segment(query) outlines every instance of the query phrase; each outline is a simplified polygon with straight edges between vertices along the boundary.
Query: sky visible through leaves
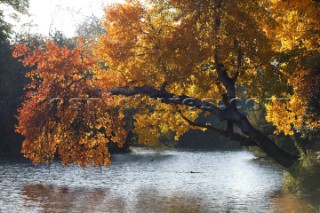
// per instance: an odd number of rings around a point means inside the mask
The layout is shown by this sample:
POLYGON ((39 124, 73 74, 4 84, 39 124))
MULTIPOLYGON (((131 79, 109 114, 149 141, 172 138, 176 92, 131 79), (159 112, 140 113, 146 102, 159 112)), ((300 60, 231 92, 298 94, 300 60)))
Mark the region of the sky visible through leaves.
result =
POLYGON ((29 10, 30 16, 24 16, 20 18, 20 23, 15 23, 17 31, 22 30, 22 25, 27 23, 31 23, 33 25, 32 30, 37 33, 40 33, 47 36, 50 32, 52 33, 56 31, 56 30, 61 31, 68 37, 73 37, 76 26, 88 17, 92 16, 101 17, 103 16, 103 9, 106 5, 115 3, 124 2, 121 0, 30 0, 30 8, 29 10))

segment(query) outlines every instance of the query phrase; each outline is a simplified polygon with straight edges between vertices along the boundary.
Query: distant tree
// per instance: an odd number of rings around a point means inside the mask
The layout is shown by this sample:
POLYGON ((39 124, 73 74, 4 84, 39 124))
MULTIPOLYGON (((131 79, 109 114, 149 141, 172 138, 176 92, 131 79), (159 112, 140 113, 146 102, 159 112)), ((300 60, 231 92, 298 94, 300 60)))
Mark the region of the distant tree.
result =
MULTIPOLYGON (((29 0, 0 0, 0 5, 9 7, 10 8, 19 13, 27 13, 27 10, 29 6, 29 0)), ((10 36, 12 25, 4 20, 5 16, 4 11, 2 10, 0 10, 0 42, 4 42, 10 36)), ((16 16, 14 13, 11 17, 16 18, 16 16)))
POLYGON ((55 31, 55 32, 50 34, 49 39, 51 40, 60 47, 64 47, 65 46, 71 49, 75 48, 75 47, 77 43, 76 38, 68 38, 60 31, 55 31))
POLYGON ((97 17, 93 15, 88 17, 83 21, 83 22, 78 25, 76 30, 76 34, 79 38, 81 36, 87 39, 92 40, 97 40, 99 35, 103 35, 101 34, 105 33, 105 29, 101 26, 102 19, 100 19, 97 17))
POLYGON ((27 69, 23 67, 16 59, 12 58, 12 51, 8 39, 10 38, 12 31, 12 25, 5 20, 5 15, 11 15, 11 17, 16 18, 16 13, 27 13, 28 6, 28 0, 0 0, 0 4, 1 8, 8 8, 12 10, 14 14, 7 14, 2 10, 0 8, 0 153, 6 153, 19 152, 21 145, 22 137, 16 134, 15 135, 14 126, 16 122, 14 115, 17 113, 17 109, 22 101, 23 93, 23 89, 25 82, 24 76, 27 69))
POLYGON ((16 154, 20 153, 21 145, 23 138, 19 135, 15 133, 15 126, 17 123, 15 116, 17 114, 17 110, 21 105, 23 98, 24 94, 23 89, 27 81, 25 75, 30 68, 23 67, 16 59, 12 57, 12 52, 11 47, 8 41, 0 43, 0 154, 16 154))

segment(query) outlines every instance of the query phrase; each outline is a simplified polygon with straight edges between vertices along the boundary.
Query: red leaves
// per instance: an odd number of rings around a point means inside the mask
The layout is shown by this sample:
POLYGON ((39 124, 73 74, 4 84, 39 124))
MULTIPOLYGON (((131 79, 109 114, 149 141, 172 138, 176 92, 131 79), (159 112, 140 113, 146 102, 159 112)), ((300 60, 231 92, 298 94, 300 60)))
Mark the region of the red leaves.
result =
POLYGON ((29 49, 26 44, 22 43, 20 44, 15 46, 13 50, 13 54, 12 52, 13 57, 17 58, 23 56, 28 52, 30 51, 30 47, 29 49))
POLYGON ((96 62, 92 57, 90 52, 81 41, 75 49, 71 50, 66 47, 60 48, 51 41, 47 41, 45 49, 37 48, 32 50, 23 44, 16 46, 13 55, 16 57, 24 56, 22 61, 25 66, 35 66, 35 69, 28 73, 28 77, 31 78, 31 83, 25 87, 32 90, 27 92, 24 102, 21 109, 19 109, 17 132, 25 136, 22 148, 22 152, 26 157, 31 159, 35 163, 42 163, 51 162, 57 153, 64 165, 71 163, 78 164, 82 166, 91 165, 97 166, 110 164, 110 156, 107 145, 110 139, 117 143, 121 146, 126 137, 126 133, 122 128, 123 124, 122 120, 117 117, 115 113, 111 113, 113 109, 103 101, 94 101, 94 108, 89 107, 89 101, 100 97, 93 92, 101 89, 95 87, 94 72, 94 67, 96 62))

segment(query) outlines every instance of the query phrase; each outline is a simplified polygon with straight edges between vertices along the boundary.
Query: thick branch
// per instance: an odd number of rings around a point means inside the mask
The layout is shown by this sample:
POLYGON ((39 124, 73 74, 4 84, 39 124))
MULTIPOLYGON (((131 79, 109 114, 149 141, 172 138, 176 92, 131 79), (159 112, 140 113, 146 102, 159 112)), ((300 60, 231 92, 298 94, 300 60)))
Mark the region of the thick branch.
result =
POLYGON ((267 154, 277 162, 282 165, 286 167, 290 167, 292 165, 298 160, 298 156, 294 156, 286 152, 278 147, 274 142, 264 135, 258 130, 253 127, 248 120, 245 115, 230 107, 223 110, 215 106, 214 104, 184 95, 175 95, 166 91, 158 90, 148 86, 140 86, 142 87, 126 88, 119 88, 111 89, 110 92, 113 95, 118 95, 133 96, 139 94, 143 94, 148 96, 154 98, 160 99, 161 102, 169 104, 190 106, 196 109, 201 109, 213 113, 219 120, 224 121, 231 121, 235 123, 241 129, 242 133, 248 136, 252 140, 267 154))
POLYGON ((226 69, 223 63, 221 63, 219 58, 217 54, 216 53, 214 57, 215 59, 215 68, 217 72, 218 76, 218 78, 225 88, 226 88, 229 98, 232 99, 236 97, 235 85, 238 74, 235 75, 234 78, 231 78, 228 74, 226 69))
POLYGON ((126 88, 116 88, 112 89, 109 91, 111 95, 123 95, 128 97, 140 94, 143 94, 149 96, 149 97, 158 99, 162 102, 167 104, 182 105, 190 106, 194 108, 195 109, 200 109, 211 112, 221 120, 226 120, 225 113, 220 109, 211 103, 197 99, 184 95, 176 95, 168 92, 164 90, 158 90, 148 86, 140 86, 142 87, 126 88))
POLYGON ((249 138, 239 134, 235 133, 231 133, 225 130, 216 128, 210 124, 203 124, 193 121, 189 119, 179 110, 178 111, 179 113, 183 119, 189 123, 189 125, 202 128, 216 132, 232 140, 237 141, 243 146, 257 146, 257 145, 254 141, 249 138))

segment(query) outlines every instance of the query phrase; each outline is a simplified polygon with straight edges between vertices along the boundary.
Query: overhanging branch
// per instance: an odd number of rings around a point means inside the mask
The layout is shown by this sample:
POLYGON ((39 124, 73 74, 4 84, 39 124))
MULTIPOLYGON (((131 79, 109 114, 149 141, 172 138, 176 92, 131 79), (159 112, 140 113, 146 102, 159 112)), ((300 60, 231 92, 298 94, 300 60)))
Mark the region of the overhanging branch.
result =
POLYGON ((218 107, 211 103, 194 98, 184 95, 176 95, 172 93, 165 91, 164 88, 160 89, 160 90, 147 86, 140 86, 142 87, 124 88, 116 88, 109 90, 109 91, 111 95, 123 95, 128 97, 140 94, 143 94, 149 96, 149 97, 158 99, 163 103, 169 104, 180 105, 190 106, 194 108, 195 109, 202 109, 202 110, 211 112, 218 117, 218 119, 222 120, 226 120, 225 114, 223 110, 219 109, 218 107))
POLYGON ((246 117, 246 116, 241 113, 232 107, 228 107, 224 110, 221 109, 209 102, 204 101, 184 95, 176 95, 172 93, 162 90, 163 91, 147 86, 140 86, 142 87, 124 88, 116 88, 109 90, 111 95, 119 95, 132 96, 140 94, 143 94, 153 98, 159 99, 162 103, 178 105, 183 105, 192 107, 195 109, 199 109, 213 113, 219 120, 224 121, 231 121, 235 123, 240 129, 242 133, 249 137, 246 139, 240 135, 235 133, 229 133, 229 137, 233 137, 239 140, 240 136, 244 141, 248 140, 253 143, 260 147, 263 151, 277 162, 282 165, 286 167, 290 167, 297 161, 299 157, 290 154, 286 152, 277 146, 274 142, 264 135, 260 131, 253 127, 246 117))
POLYGON ((239 134, 235 133, 231 133, 225 130, 221 129, 215 127, 210 124, 204 124, 193 121, 187 118, 181 111, 182 110, 178 110, 179 113, 183 119, 189 123, 189 125, 197 127, 204 128, 208 130, 216 132, 221 135, 231 140, 237 141, 243 146, 257 146, 257 145, 254 141, 249 138, 239 134))

